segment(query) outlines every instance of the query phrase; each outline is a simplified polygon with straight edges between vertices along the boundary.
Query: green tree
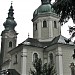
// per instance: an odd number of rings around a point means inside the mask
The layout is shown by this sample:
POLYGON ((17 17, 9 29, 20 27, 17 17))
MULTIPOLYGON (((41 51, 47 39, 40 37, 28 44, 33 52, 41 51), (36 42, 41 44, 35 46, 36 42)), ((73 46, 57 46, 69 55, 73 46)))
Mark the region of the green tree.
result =
POLYGON ((55 0, 55 2, 54 2, 52 7, 53 7, 55 11, 60 17, 60 22, 62 25, 64 21, 65 24, 71 17, 73 21, 74 24, 75 22, 75 0, 55 0))
POLYGON ((54 65, 51 65, 46 63, 43 65, 42 66, 42 62, 41 58, 37 58, 33 63, 34 68, 36 69, 34 70, 30 69, 30 73, 33 75, 54 75, 55 74, 56 75, 56 73, 54 65))
MULTIPOLYGON (((61 25, 64 25, 62 24, 68 22, 68 21, 71 17, 73 21, 74 24, 75 22, 75 0, 55 0, 55 1, 52 5, 52 6, 54 9, 56 14, 60 16, 60 18, 59 23, 60 21, 61 25)), ((68 42, 71 41, 72 38, 75 37, 75 27, 71 27, 70 25, 69 29, 69 33, 71 33, 71 37, 67 40, 68 42)))

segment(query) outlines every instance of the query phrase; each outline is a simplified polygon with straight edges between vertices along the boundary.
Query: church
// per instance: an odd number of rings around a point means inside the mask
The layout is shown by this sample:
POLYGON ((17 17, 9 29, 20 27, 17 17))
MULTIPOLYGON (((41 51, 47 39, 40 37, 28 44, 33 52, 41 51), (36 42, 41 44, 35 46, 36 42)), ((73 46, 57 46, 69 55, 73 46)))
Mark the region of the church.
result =
POLYGON ((61 35, 61 26, 59 22, 60 17, 58 16, 57 15, 52 7, 50 0, 41 0, 41 5, 34 11, 32 20, 33 24, 33 38, 29 38, 29 37, 24 41, 16 46, 17 38, 18 33, 17 32, 15 29, 15 26, 17 26, 17 22, 15 20, 13 14, 14 16, 14 10, 12 4, 11 5, 9 9, 8 16, 6 19, 7 20, 3 23, 4 29, 1 34, 1 58, 0 56, 1 60, 1 65, 0 65, 2 70, 10 69, 14 69, 21 75, 30 75, 30 68, 33 68, 33 64, 32 63, 34 60, 37 54, 38 58, 41 58, 43 64, 46 63, 54 63, 56 71, 56 74, 59 75, 71 75, 71 70, 70 66, 72 62, 74 62, 73 58, 72 57, 72 56, 74 53, 75 46, 73 42, 69 42, 68 44, 65 40, 69 40, 68 39, 61 35))

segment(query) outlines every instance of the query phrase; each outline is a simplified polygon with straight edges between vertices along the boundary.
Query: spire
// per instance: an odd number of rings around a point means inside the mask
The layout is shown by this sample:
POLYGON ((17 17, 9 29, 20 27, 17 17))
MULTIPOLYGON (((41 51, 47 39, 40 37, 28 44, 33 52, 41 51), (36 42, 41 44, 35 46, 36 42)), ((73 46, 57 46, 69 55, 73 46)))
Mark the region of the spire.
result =
POLYGON ((9 11, 7 19, 9 18, 14 19, 13 14, 14 14, 13 10, 14 11, 12 4, 13 4, 11 0, 11 5, 9 11))
POLYGON ((45 4, 50 4, 51 2, 51 0, 41 0, 42 5, 45 4))
POLYGON ((14 29, 17 24, 15 20, 14 19, 14 15, 13 17, 14 13, 13 11, 14 11, 12 4, 12 3, 11 1, 11 5, 9 9, 8 16, 6 19, 6 20, 3 24, 5 28, 5 30, 8 30, 13 29, 14 31, 14 29))

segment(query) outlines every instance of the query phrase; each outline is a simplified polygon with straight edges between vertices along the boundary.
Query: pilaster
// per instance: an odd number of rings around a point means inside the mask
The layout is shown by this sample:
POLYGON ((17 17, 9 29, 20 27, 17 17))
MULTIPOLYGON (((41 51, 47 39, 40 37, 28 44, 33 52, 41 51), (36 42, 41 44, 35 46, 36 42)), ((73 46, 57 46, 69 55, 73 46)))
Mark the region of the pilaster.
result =
POLYGON ((58 47, 58 49, 56 53, 56 63, 57 75, 63 75, 63 68, 62 55, 62 51, 61 47, 58 47))
POLYGON ((23 49, 23 51, 21 53, 21 75, 27 75, 26 72, 26 68, 27 56, 27 49, 23 49))
POLYGON ((38 25, 38 39, 41 39, 41 26, 42 22, 43 21, 39 20, 38 25))
POLYGON ((49 37, 52 38, 53 36, 53 31, 52 22, 53 21, 49 20, 49 37))

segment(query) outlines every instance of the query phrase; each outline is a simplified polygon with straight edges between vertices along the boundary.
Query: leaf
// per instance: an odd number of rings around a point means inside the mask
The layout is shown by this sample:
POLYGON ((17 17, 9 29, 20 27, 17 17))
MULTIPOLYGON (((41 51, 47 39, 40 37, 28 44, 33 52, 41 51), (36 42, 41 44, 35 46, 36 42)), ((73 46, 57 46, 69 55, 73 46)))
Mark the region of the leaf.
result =
POLYGON ((75 0, 56 0, 53 4, 52 6, 54 9, 57 15, 60 15, 60 23, 62 24, 68 22, 68 21, 71 17, 72 18, 74 24, 75 22, 75 0))

